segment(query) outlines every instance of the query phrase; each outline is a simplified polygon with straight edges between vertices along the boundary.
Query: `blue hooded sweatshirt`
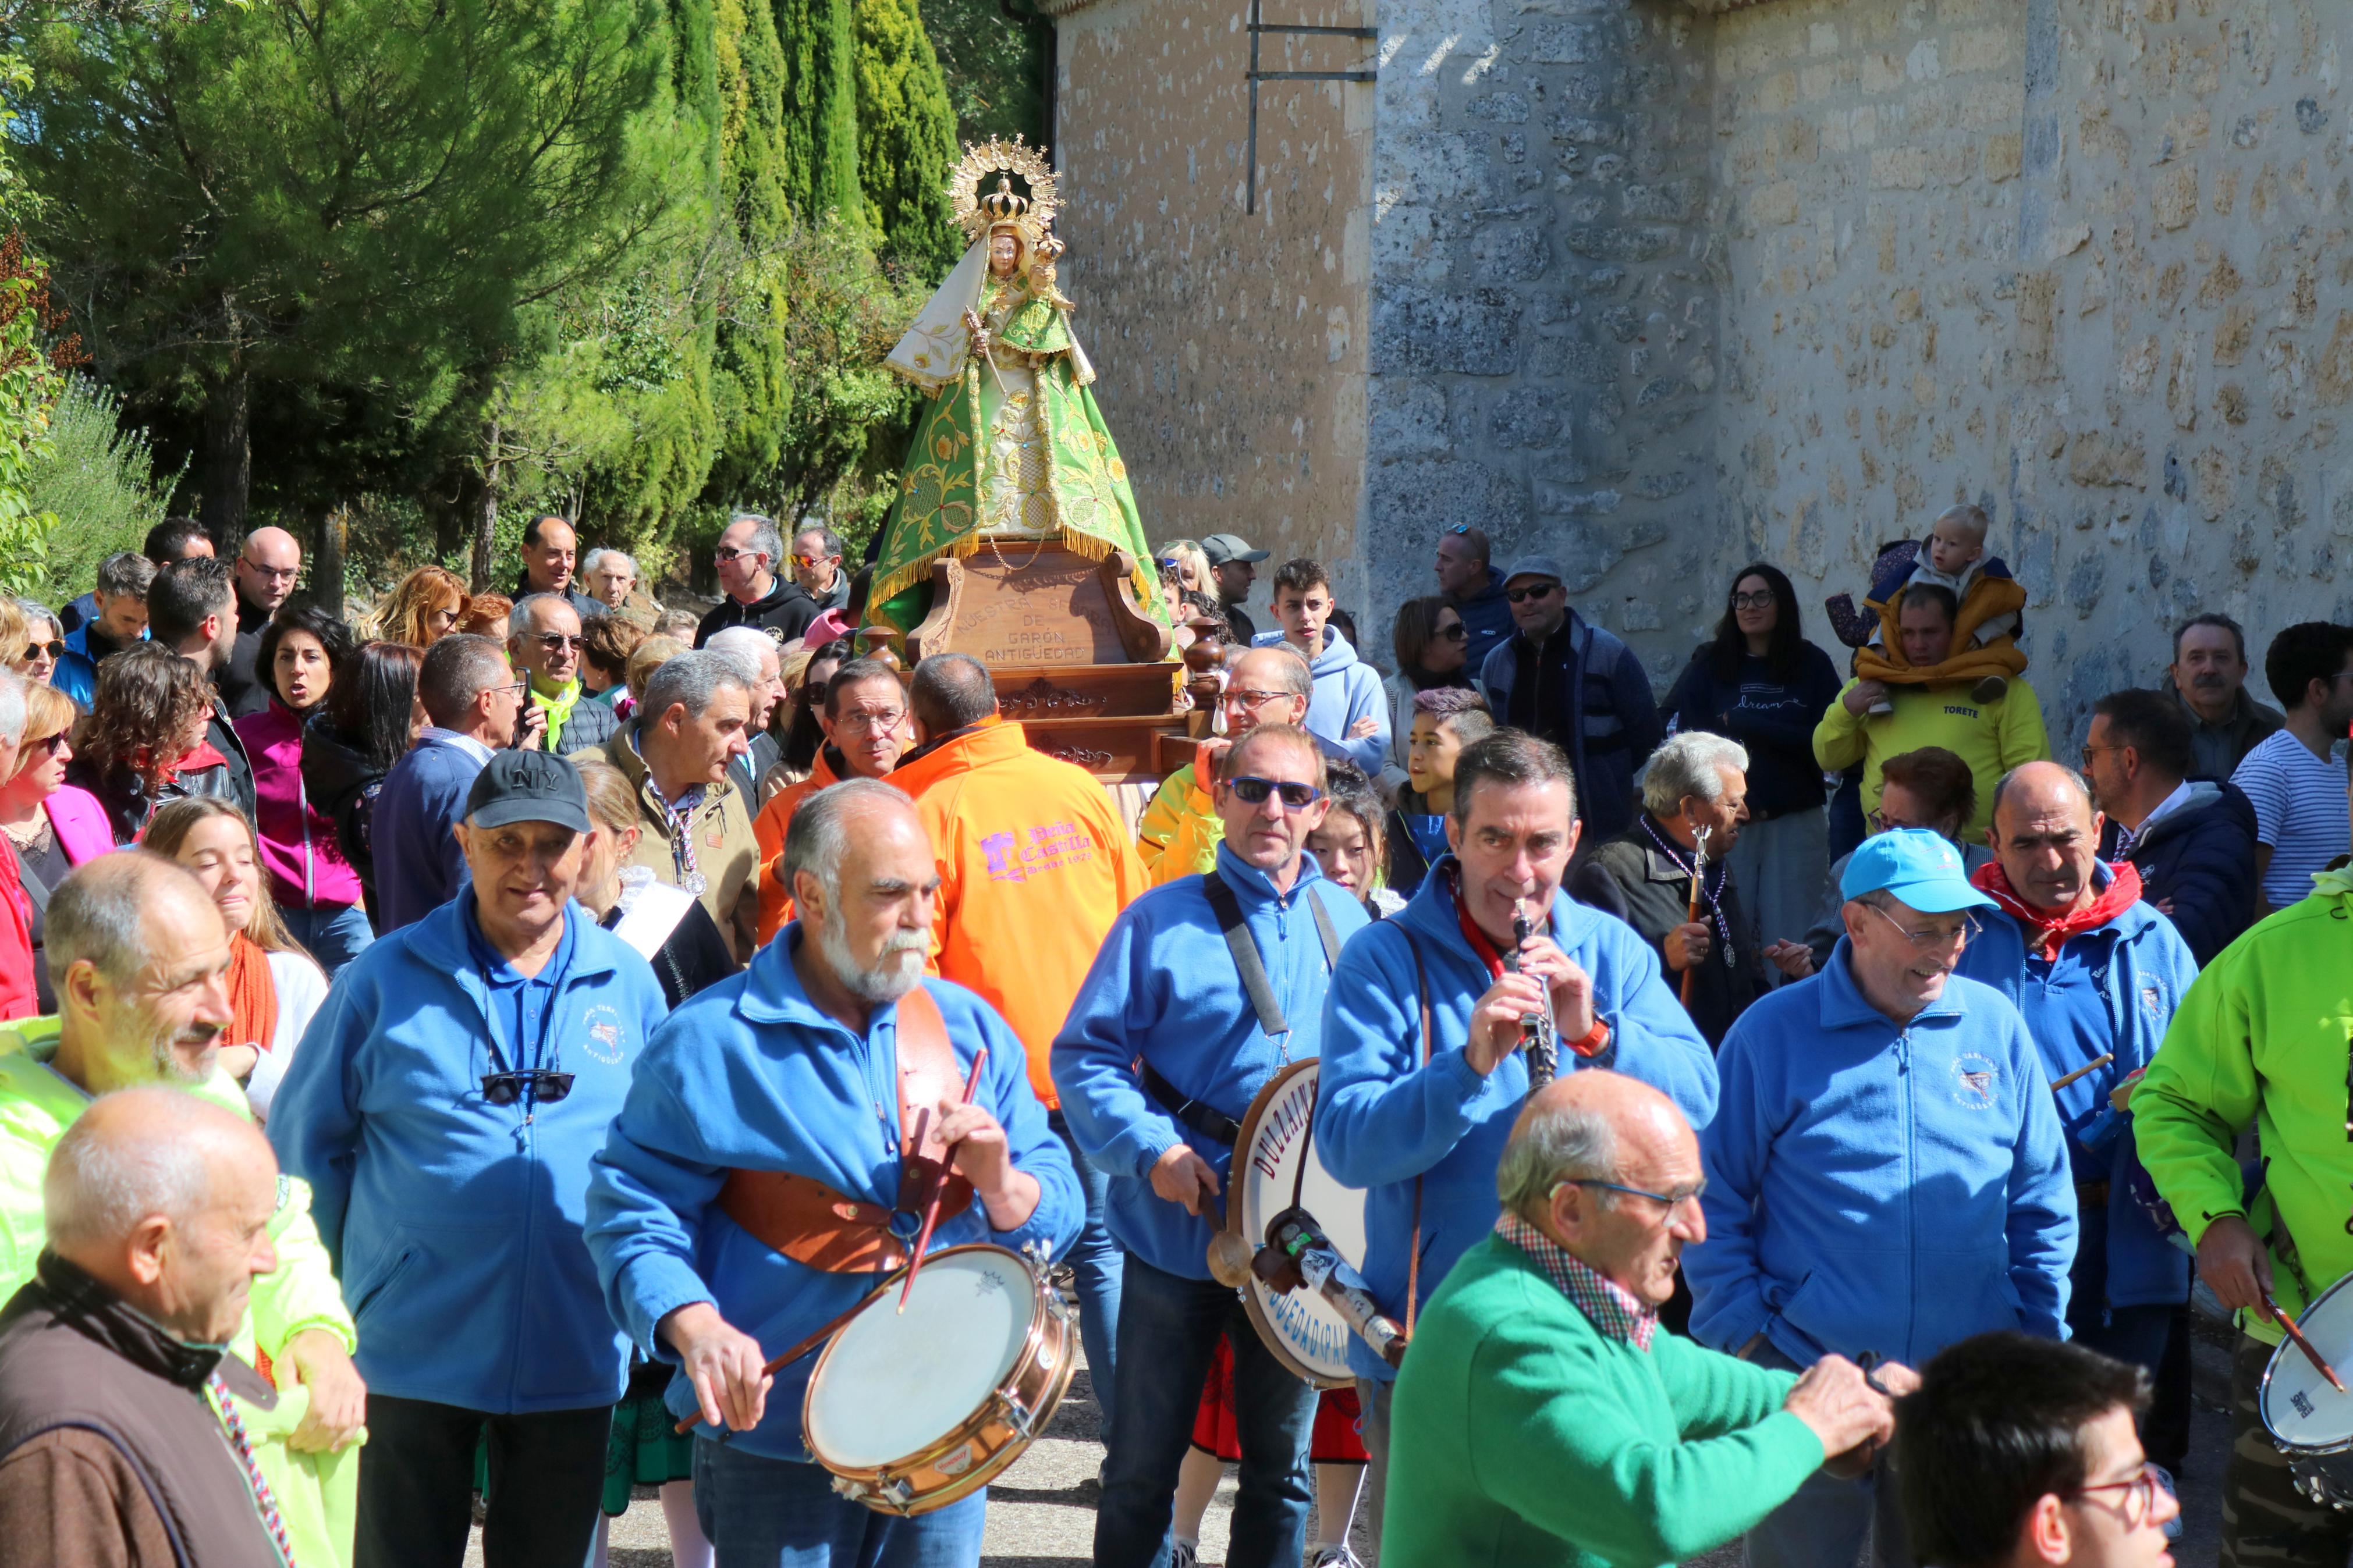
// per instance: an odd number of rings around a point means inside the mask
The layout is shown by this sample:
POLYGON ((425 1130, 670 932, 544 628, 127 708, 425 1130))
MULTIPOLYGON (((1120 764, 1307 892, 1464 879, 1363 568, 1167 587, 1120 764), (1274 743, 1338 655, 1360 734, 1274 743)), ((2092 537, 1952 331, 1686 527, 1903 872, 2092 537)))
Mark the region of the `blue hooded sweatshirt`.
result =
MULTIPOLYGON (((1352 763, 1369 776, 1377 777, 1390 743, 1389 715, 1380 674, 1358 659, 1349 642, 1336 627, 1325 627, 1323 649, 1311 662, 1314 689, 1303 727, 1314 736, 1327 756, 1352 763), (1359 739, 1348 739, 1348 731, 1358 720, 1369 717, 1377 721, 1377 731, 1359 739)), ((1283 645, 1283 633, 1279 629, 1256 635, 1251 643, 1256 648, 1283 645)))
POLYGON ((606 1310, 582 1231, 590 1163, 628 1091, 632 1070, 666 1011, 663 992, 645 960, 575 903, 567 907, 564 942, 536 979, 553 988, 543 1023, 519 1043, 513 972, 499 962, 487 981, 470 891, 364 951, 342 972, 292 1058, 265 1130, 287 1171, 311 1182, 313 1214, 359 1330, 358 1368, 374 1392, 501 1415, 571 1410, 614 1403, 623 1392, 628 1347, 606 1310), (575 1075, 565 1099, 492 1106, 480 1090, 482 1075, 538 1065, 575 1075))
MULTIPOLYGON (((2026 932, 2006 910, 1980 911, 1983 933, 1965 948, 1957 972, 2000 992, 2018 1007, 2036 1045, 2047 1080, 2054 1081, 2109 1052, 2116 1059, 2057 1091, 2057 1110, 2067 1136, 2073 1183, 2109 1183, 2105 1215, 2079 1214, 2084 1246, 2095 1245, 2105 1232, 2105 1299, 2077 1309, 2180 1303, 2189 1289, 2189 1256, 2168 1242, 2133 1190, 2156 1191, 2138 1162, 2130 1116, 2112 1109, 2109 1093, 2127 1076, 2148 1066, 2198 971, 2186 942, 2167 917, 2145 902, 2136 902, 2105 926, 2067 938, 2052 964, 2026 956, 2026 932)), ((2112 875, 2102 866, 2097 881, 2105 888, 2112 875)))
MULTIPOLYGON (((655 1333, 660 1319, 680 1307, 705 1301, 773 1355, 802 1340, 876 1287, 875 1275, 818 1271, 773 1250, 725 1216, 715 1201, 729 1173, 739 1169, 793 1171, 886 1209, 897 1204, 901 1182, 895 1004, 876 1009, 862 1037, 819 1010, 804 991, 790 956, 805 938, 797 921, 756 952, 748 970, 696 994, 657 1033, 595 1166, 586 1237, 612 1316, 649 1358, 677 1365, 677 1352, 655 1333)), ((1017 1251, 1039 1240, 1059 1256, 1076 1237, 1084 1211, 1076 1175, 1032 1089, 1022 1043, 987 1002, 953 982, 925 979, 964 1071, 983 1045, 990 1053, 976 1098, 1004 1127, 1014 1164, 1037 1179, 1041 1194, 1030 1217, 1014 1231, 995 1232, 980 1202, 937 1224, 931 1250, 985 1241, 1017 1251)), ((759 1457, 806 1462, 801 1411, 814 1354, 776 1373, 760 1425, 728 1440, 759 1457)), ((667 1407, 681 1417, 697 1408, 691 1383, 679 1373, 667 1389, 667 1407)))
MULTIPOLYGON (((1461 1254, 1489 1233, 1501 1209, 1495 1181, 1502 1151, 1529 1089, 1525 1054, 1515 1051, 1482 1079, 1463 1053, 1471 1010, 1493 982, 1460 927, 1452 889, 1455 858, 1441 858, 1403 911, 1360 932, 1342 953, 1326 1003, 1315 1132, 1327 1168, 1339 1182, 1367 1190, 1366 1278, 1384 1309, 1403 1321, 1418 1176, 1421 1179, 1422 1260, 1418 1281, 1423 1305, 1461 1254), (1430 1062, 1423 1066, 1415 949, 1427 971, 1432 1026, 1430 1062)), ((1588 1065, 1613 1068, 1655 1086, 1673 1100, 1694 1128, 1706 1126, 1716 1106, 1716 1071, 1708 1047, 1662 978, 1658 960, 1647 943, 1626 924, 1557 894, 1549 914, 1553 939, 1593 980, 1595 1013, 1612 1029, 1610 1047, 1589 1064, 1563 1049, 1560 1071, 1588 1065)), ((1396 1373, 1360 1342, 1351 1340, 1352 1364, 1360 1375, 1388 1382, 1396 1373)))
POLYGON ((1732 1027, 1716 1059, 1724 1088, 1716 1120, 1702 1133, 1708 1239, 1683 1256, 1694 1297, 1691 1335, 1706 1345, 1737 1353, 1759 1331, 1788 1359, 1806 1366, 1828 1352, 1853 1358, 1866 1349, 1916 1367, 1951 1342, 1996 1329, 2062 1339, 2077 1224, 2063 1135, 2037 1051, 2017 1010, 1995 991, 1956 974, 1908 1026, 1899 1026, 1863 998, 1851 973, 1851 941, 1841 937, 1823 972, 1761 997, 1732 1027))
POLYGON ((1179 1092, 1240 1121, 1261 1088, 1284 1065, 1318 1055, 1329 974, 1310 899, 1318 901, 1343 943, 1370 921, 1358 901, 1322 879, 1314 858, 1304 855, 1290 893, 1278 895, 1268 877, 1220 843, 1217 872, 1234 894, 1290 1030, 1282 1042, 1271 1040, 1260 1025, 1197 874, 1152 889, 1128 907, 1113 925, 1052 1049, 1052 1072, 1066 1119, 1082 1152, 1111 1178, 1104 1219, 1113 1238, 1156 1269, 1185 1278, 1205 1280, 1212 1222, 1155 1194, 1148 1178, 1156 1160, 1178 1143, 1187 1143, 1218 1173, 1222 1194, 1235 1151, 1187 1129, 1145 1090, 1133 1063, 1143 1058, 1179 1092))

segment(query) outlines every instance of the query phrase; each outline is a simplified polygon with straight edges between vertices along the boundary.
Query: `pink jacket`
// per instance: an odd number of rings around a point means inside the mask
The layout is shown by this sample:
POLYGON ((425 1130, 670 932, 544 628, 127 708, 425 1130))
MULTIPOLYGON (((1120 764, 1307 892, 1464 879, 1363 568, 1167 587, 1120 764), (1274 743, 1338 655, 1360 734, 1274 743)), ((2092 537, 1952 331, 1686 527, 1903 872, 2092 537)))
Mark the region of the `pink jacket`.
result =
POLYGON ((44 808, 69 862, 76 867, 115 848, 108 818, 102 804, 90 791, 67 784, 51 794, 44 803, 44 808))
POLYGON ((257 837, 274 898, 282 908, 306 909, 358 904, 364 896, 359 876, 341 854, 331 820, 309 805, 301 776, 302 718, 273 698, 266 709, 236 720, 235 728, 251 760, 257 799, 257 837))

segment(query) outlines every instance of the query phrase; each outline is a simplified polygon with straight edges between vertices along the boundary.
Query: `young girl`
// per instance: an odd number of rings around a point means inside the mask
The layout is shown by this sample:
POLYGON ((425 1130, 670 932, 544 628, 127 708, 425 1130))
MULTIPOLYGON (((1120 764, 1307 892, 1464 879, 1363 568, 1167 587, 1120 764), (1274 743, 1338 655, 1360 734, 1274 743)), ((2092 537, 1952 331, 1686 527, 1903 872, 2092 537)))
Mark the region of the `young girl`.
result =
POLYGON ((1330 804, 1324 823, 1307 837, 1306 845, 1325 878, 1360 901, 1374 920, 1385 919, 1404 908, 1404 898, 1382 884, 1387 847, 1382 824, 1384 811, 1376 786, 1352 763, 1335 760, 1327 763, 1326 796, 1330 804))
POLYGON ((1448 851, 1444 820, 1453 806, 1454 762, 1461 750, 1494 731, 1495 723, 1483 697, 1475 691, 1458 688, 1434 688, 1416 694, 1408 763, 1410 784, 1400 791, 1388 826, 1388 885, 1409 900, 1430 866, 1448 851))

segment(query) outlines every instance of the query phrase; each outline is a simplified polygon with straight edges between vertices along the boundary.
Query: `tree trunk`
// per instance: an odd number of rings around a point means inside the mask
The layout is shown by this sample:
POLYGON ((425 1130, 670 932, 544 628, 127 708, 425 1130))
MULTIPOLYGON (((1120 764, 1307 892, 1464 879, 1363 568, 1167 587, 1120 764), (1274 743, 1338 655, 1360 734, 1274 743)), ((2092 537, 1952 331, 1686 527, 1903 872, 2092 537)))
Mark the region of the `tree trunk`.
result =
POLYGON ((476 505, 470 573, 472 593, 480 594, 492 590, 493 539, 498 512, 499 462, 495 456, 500 442, 501 429, 495 418, 489 426, 486 451, 476 505))
POLYGON ((234 299, 224 295, 223 310, 232 341, 227 363, 220 374, 209 379, 205 418, 205 465, 200 498, 200 518, 223 554, 237 545, 246 531, 250 483, 249 380, 237 335, 234 299))
POLYGON ((316 607, 339 620, 344 617, 344 570, 349 513, 347 508, 337 506, 322 513, 316 525, 311 572, 310 599, 316 607))

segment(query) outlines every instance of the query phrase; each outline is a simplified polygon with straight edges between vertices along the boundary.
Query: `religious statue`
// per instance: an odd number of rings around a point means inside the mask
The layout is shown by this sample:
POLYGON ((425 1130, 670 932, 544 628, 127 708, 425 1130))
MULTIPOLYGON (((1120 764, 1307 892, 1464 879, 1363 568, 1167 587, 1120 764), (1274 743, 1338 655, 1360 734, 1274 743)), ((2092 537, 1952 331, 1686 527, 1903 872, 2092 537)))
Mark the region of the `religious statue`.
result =
POLYGON ((919 418, 875 568, 865 626, 901 638, 928 613, 932 563, 1007 544, 1059 544, 1096 562, 1124 549, 1137 564, 1131 580, 1138 607, 1164 623, 1167 613, 1123 462, 1091 389, 1096 374, 1070 330, 1072 303, 1057 288, 1055 262, 1066 247, 1050 231, 1058 205, 1054 175, 1040 151, 1017 138, 968 147, 949 187, 955 216, 973 242, 885 363, 930 395, 919 418), (997 186, 984 195, 979 186, 992 174, 997 186))

